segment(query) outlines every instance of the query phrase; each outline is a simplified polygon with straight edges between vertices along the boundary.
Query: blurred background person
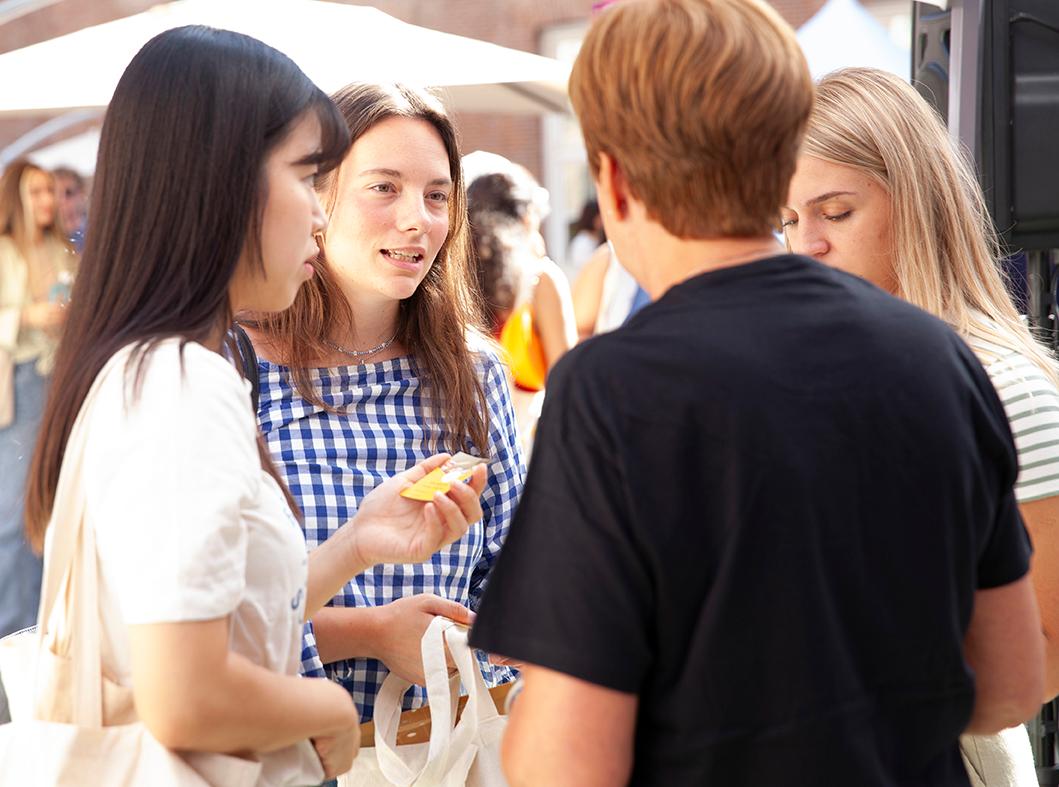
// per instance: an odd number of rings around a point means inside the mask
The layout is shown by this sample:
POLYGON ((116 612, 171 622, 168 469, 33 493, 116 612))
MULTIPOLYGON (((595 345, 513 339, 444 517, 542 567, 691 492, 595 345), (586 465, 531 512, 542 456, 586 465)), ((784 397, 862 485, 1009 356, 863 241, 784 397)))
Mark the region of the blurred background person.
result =
MULTIPOLYGON (((820 81, 810 124, 781 221, 791 249, 859 276, 945 320, 967 341, 986 369, 1004 405, 1018 453, 1019 469, 1014 492, 1034 546, 1032 573, 1045 635, 1045 702, 1059 693, 1059 369, 1052 354, 1035 339, 1020 317, 1001 275, 999 243, 973 170, 954 147, 943 123, 922 97, 902 79, 877 69, 838 70, 820 81)), ((964 736, 960 745, 974 785, 1036 787, 1037 779, 1026 729, 1021 725, 993 736, 964 736)))
POLYGON ((574 281, 583 266, 606 239, 598 204, 595 199, 586 200, 578 219, 572 226, 572 235, 571 240, 567 248, 564 269, 570 282, 574 281))
POLYGON ((558 265, 542 253, 541 220, 547 213, 546 194, 526 169, 502 157, 477 151, 465 157, 465 169, 476 174, 468 183, 468 209, 479 286, 492 332, 506 353, 514 385, 513 397, 525 448, 531 446, 533 425, 539 413, 548 370, 577 342, 577 331, 569 285, 558 265))
POLYGON ((0 178, 0 636, 34 624, 39 597, 41 563, 24 541, 22 525, 25 481, 45 401, 46 387, 66 314, 65 307, 77 262, 58 221, 52 175, 22 159, 11 164, 0 178))
POLYGON ((646 292, 620 263, 609 244, 598 246, 583 266, 573 284, 572 294, 578 337, 582 340, 591 336, 607 332, 621 326, 634 314, 650 302, 650 298, 646 292))
POLYGON ((54 178, 59 220, 72 246, 78 253, 82 251, 87 220, 87 192, 85 180, 77 171, 67 167, 57 167, 52 172, 54 178))

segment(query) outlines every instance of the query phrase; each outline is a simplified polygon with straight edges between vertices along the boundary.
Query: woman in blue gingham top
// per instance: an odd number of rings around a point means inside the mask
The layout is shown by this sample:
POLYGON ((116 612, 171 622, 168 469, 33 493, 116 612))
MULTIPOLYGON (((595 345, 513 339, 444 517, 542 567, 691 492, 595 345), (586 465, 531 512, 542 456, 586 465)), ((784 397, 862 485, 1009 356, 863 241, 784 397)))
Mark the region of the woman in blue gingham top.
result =
MULTIPOLYGON (((404 357, 378 363, 313 370, 318 389, 328 405, 345 413, 329 412, 303 399, 291 385, 285 368, 264 360, 259 363, 261 385, 259 421, 273 459, 302 510, 307 545, 312 550, 355 514, 359 501, 382 481, 434 453, 424 439, 430 435, 422 421, 421 384, 415 360, 404 357)), ((482 497, 483 521, 472 526, 466 536, 422 564, 378 566, 348 583, 331 605, 349 607, 380 607, 412 594, 432 593, 475 610, 490 568, 505 537, 522 486, 523 470, 518 439, 505 371, 497 357, 483 344, 478 350, 489 409, 489 445, 480 448, 468 443, 466 451, 491 458, 488 484, 482 497)), ((366 658, 346 659, 325 665, 320 660, 311 623, 306 626, 302 657, 304 674, 317 677, 326 675, 349 689, 365 720, 372 718, 374 697, 388 670, 379 660, 366 658)), ((510 678, 508 668, 486 667, 491 686, 510 678)), ((416 685, 406 700, 406 707, 418 707, 425 698, 425 689, 416 685)))
MULTIPOLYGON (((420 565, 381 566, 353 579, 307 626, 303 657, 304 671, 310 675, 326 674, 349 690, 365 719, 373 718, 374 698, 387 672, 422 685, 421 637, 435 614, 469 624, 492 565, 503 542, 521 489, 524 471, 505 370, 491 341, 481 332, 470 264, 465 196, 455 131, 441 104, 424 92, 397 86, 351 85, 332 97, 349 125, 353 144, 337 170, 314 184, 330 217, 313 274, 288 312, 257 322, 260 390, 259 421, 269 451, 303 513, 305 536, 310 549, 330 538, 353 513, 364 496, 384 479, 438 450, 461 451, 489 457, 489 480, 481 502, 485 516, 463 538, 420 565)), ((485 676, 494 684, 512 678, 510 669, 490 666, 480 655, 485 676)), ((420 706, 426 691, 415 687, 406 698, 406 707, 420 706)))

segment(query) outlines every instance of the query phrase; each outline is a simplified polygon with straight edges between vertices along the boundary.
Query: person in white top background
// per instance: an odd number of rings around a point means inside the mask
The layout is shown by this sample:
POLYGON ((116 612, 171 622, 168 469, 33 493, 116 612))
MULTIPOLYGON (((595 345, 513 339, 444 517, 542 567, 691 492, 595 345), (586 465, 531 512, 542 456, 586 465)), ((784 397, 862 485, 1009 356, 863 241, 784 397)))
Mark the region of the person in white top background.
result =
POLYGON ((286 56, 246 35, 196 26, 170 30, 150 40, 131 62, 116 89, 103 127, 85 256, 75 287, 27 491, 27 535, 37 546, 43 541, 63 463, 81 461, 84 470, 85 524, 94 534, 98 552, 103 675, 131 691, 134 708, 110 709, 111 717, 139 717, 160 743, 182 752, 253 754, 261 763, 259 785, 313 784, 349 769, 359 743, 358 714, 348 693, 330 682, 297 676, 303 623, 352 576, 378 562, 420 562, 464 533, 480 515, 484 472, 424 505, 398 496, 403 489, 445 460, 436 456, 382 484, 362 502, 355 517, 308 557, 293 507, 257 432, 247 384, 224 356, 233 313, 283 311, 314 272, 318 234, 327 224, 313 188, 314 177, 336 166, 349 148, 347 127, 331 102, 286 56), (88 435, 83 457, 63 456, 70 430, 94 381, 98 390, 83 416, 88 435))
MULTIPOLYGON (((844 69, 820 80, 813 112, 781 221, 791 250, 855 274, 945 320, 967 341, 987 370, 1008 415, 1020 463, 1014 492, 1034 546, 1032 573, 1046 641, 1045 702, 1059 693, 1059 368, 1053 355, 1035 339, 1017 312, 1002 276, 1000 247, 973 170, 952 143, 940 118, 910 85, 889 73, 873 69, 844 69)), ((960 742, 973 784, 1036 786, 1037 780, 1026 730, 1021 726, 994 736, 964 736, 960 742)))

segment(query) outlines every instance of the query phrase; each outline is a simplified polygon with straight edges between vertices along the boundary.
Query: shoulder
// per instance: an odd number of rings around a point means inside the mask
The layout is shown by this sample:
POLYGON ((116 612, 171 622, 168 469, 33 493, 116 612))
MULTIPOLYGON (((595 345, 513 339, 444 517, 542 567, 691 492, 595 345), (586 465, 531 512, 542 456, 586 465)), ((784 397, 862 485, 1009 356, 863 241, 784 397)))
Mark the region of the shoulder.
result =
POLYGON ((101 386, 120 387, 123 399, 130 409, 179 408, 184 411, 194 408, 210 411, 240 411, 250 408, 247 384, 225 357, 195 342, 186 342, 179 338, 168 338, 147 347, 127 346, 116 353, 101 373, 101 386))
POLYGON ((548 258, 542 258, 538 263, 536 271, 537 281, 532 297, 535 304, 540 304, 541 301, 558 302, 569 300, 571 290, 569 282, 565 274, 557 263, 548 258))
POLYGON ((605 405, 600 398, 606 398, 611 406, 619 396, 634 395, 637 386, 624 384, 635 379, 641 367, 635 349, 637 342, 632 330, 627 326, 617 330, 591 337, 574 346, 559 359, 549 372, 547 400, 567 406, 575 400, 590 407, 605 405))
POLYGON ((1059 399, 1059 391, 1052 380, 1036 363, 1021 352, 982 341, 972 341, 971 346, 983 364, 988 375, 1003 403, 1006 407, 1025 399, 1041 405, 1054 405, 1059 399))
POLYGON ((467 348, 473 360, 480 379, 489 384, 495 384, 495 378, 506 381, 506 365, 501 355, 501 350, 498 344, 491 338, 476 329, 468 329, 466 338, 467 348))
POLYGON ((539 284, 543 283, 547 286, 557 289, 564 284, 569 287, 567 277, 558 264, 549 258, 543 257, 536 262, 536 272, 539 284))

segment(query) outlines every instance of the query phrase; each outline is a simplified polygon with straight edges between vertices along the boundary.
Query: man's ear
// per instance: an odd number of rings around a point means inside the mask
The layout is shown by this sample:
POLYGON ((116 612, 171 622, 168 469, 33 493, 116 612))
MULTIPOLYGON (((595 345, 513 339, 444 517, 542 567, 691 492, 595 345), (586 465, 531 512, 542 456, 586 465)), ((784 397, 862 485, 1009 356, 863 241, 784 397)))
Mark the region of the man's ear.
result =
POLYGON ((605 152, 599 152, 599 168, 597 184, 597 193, 600 210, 606 219, 622 221, 628 216, 629 199, 631 195, 623 172, 618 162, 605 152))

